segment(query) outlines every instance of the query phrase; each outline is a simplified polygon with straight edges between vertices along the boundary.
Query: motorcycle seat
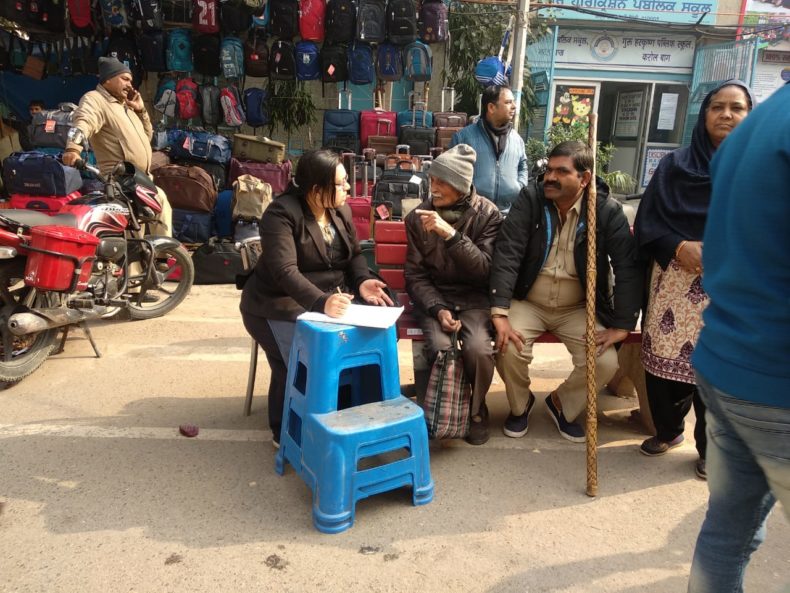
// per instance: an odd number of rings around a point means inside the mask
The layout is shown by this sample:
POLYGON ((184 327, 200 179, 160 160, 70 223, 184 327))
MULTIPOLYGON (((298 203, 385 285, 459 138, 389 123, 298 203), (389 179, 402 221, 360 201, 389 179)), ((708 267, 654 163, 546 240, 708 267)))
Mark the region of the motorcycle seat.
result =
POLYGON ((67 213, 63 213, 52 216, 45 213, 32 210, 22 209, 8 209, 6 210, 0 210, 1 215, 16 222, 29 227, 49 225, 56 225, 76 228, 77 224, 77 219, 75 215, 67 213))

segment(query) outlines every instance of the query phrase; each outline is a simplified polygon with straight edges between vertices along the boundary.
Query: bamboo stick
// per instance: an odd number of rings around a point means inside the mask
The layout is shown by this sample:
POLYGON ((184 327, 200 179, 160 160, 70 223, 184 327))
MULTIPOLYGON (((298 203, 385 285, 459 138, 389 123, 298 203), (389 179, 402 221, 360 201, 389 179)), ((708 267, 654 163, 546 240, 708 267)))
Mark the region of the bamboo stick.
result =
POLYGON ((587 250, 586 273, 586 368, 587 390, 586 439, 586 470, 587 477, 586 494, 591 497, 597 496, 598 488, 597 445, 597 411, 595 323, 596 319, 596 278, 597 274, 596 257, 596 200, 597 196, 596 179, 597 117, 597 113, 591 113, 589 117, 589 145, 593 153, 592 177, 587 192, 587 250))

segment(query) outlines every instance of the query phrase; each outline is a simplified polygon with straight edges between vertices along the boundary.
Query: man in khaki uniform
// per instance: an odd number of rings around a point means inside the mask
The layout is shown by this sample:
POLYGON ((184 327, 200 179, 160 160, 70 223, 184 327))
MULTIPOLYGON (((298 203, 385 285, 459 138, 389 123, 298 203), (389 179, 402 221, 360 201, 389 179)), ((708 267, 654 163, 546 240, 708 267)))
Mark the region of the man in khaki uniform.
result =
MULTIPOLYGON (((105 57, 99 59, 99 86, 82 97, 73 118, 72 127, 78 129, 86 140, 90 140, 102 174, 108 175, 119 161, 127 161, 149 175, 152 159, 151 141, 153 133, 152 125, 141 95, 132 85, 132 73, 126 65, 115 58, 105 57)), ((158 199, 164 209, 159 217, 160 223, 149 224, 151 233, 157 235, 168 235, 172 213, 164 192, 159 188, 158 199)), ((79 142, 69 141, 63 156, 63 163, 72 167, 79 159, 83 148, 79 142)))
MULTIPOLYGON (((520 437, 527 433, 529 415, 536 402, 530 388, 529 365, 532 360, 532 344, 545 331, 549 331, 562 341, 571 354, 574 368, 569 377, 545 399, 547 412, 563 437, 573 442, 585 442, 584 430, 575 421, 586 406, 585 352, 586 216, 586 190, 591 180, 593 153, 585 144, 571 141, 561 143, 551 151, 543 179, 532 183, 522 190, 500 230, 492 263, 489 288, 492 320, 496 330, 497 368, 504 381, 511 412, 504 425, 505 436, 520 437)), ((637 322, 641 301, 642 278, 636 258, 636 245, 620 203, 608 196, 608 187, 597 179, 597 267, 596 290, 597 344, 596 379, 599 389, 608 382, 617 370, 617 356, 612 345, 625 339, 637 322), (610 281, 612 268, 614 272, 614 287, 610 281)))

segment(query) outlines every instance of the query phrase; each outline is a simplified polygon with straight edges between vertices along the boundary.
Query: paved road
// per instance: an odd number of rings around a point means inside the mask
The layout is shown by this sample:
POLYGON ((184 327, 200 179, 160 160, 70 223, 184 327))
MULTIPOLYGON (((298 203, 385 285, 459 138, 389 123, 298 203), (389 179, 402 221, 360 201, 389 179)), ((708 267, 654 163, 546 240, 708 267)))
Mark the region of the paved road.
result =
MULTIPOLYGON (((594 500, 584 496, 584 448, 559 439, 539 402, 527 437, 507 440, 498 430, 506 414, 503 386, 496 383, 490 399, 496 434, 481 448, 455 442, 432 447, 432 468, 437 494, 431 505, 415 508, 404 490, 374 497, 358 504, 355 527, 337 536, 321 535, 310 524, 310 492, 291 470, 282 478, 273 472, 273 451, 265 425, 265 397, 256 396, 252 417, 242 417, 249 343, 237 314, 238 293, 230 287, 196 287, 187 301, 167 318, 143 322, 103 322, 93 327, 104 358, 92 358, 89 343, 76 331, 62 354, 49 360, 34 376, 0 394, 0 592, 152 592, 189 591, 486 592, 673 593, 684 591, 693 545, 706 506, 706 486, 693 475, 694 449, 689 443, 661 459, 647 459, 635 451, 643 436, 627 419, 634 401, 605 396, 601 403, 600 495, 594 500), (197 439, 179 437, 176 428, 185 421, 201 426, 197 439)), ((770 517, 768 540, 754 558, 747 578, 748 592, 772 593, 790 581, 790 527, 780 511, 770 517)), ((560 347, 545 345, 538 352, 536 391, 544 396, 564 374, 569 364, 560 347)), ((410 379, 408 349, 401 348, 402 380, 410 379)), ((267 384, 265 362, 259 372, 259 395, 267 384)))

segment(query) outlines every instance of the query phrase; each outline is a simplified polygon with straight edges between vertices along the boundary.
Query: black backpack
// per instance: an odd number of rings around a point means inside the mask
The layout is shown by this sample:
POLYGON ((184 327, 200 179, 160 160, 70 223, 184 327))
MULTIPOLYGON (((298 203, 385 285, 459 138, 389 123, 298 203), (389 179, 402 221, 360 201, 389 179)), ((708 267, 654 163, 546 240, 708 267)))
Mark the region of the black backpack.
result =
POLYGON ((347 81, 349 79, 347 49, 345 45, 334 45, 325 43, 320 51, 321 73, 321 80, 325 83, 334 83, 347 81))
POLYGON ((195 71, 206 76, 218 76, 221 74, 220 51, 220 38, 215 35, 208 34, 197 36, 193 41, 193 66, 195 71))
POLYGON ((269 51, 266 42, 265 35, 258 36, 259 30, 255 28, 244 44, 244 68, 246 76, 257 77, 267 77, 269 74, 269 51))
POLYGON ((296 68, 294 48, 292 42, 279 40, 273 43, 269 56, 269 76, 271 80, 295 80, 296 68))
POLYGON ((135 87, 139 87, 142 77, 142 70, 136 45, 133 37, 121 30, 113 30, 110 37, 105 54, 107 56, 116 58, 130 68, 133 76, 133 83, 135 87))
POLYGON ((161 9, 164 21, 169 23, 187 25, 191 25, 192 21, 192 10, 193 0, 161 0, 161 9))
POLYGON ((417 14, 412 0, 388 0, 387 5, 387 15, 386 19, 387 35, 388 40, 394 44, 403 45, 409 44, 417 39, 417 14))
POLYGON ((326 9, 325 26, 325 41, 330 44, 345 43, 349 43, 354 40, 356 28, 356 6, 354 0, 328 0, 326 9))
POLYGON ((147 31, 138 36, 137 43, 142 67, 145 71, 154 72, 162 72, 167 70, 166 58, 165 54, 166 46, 166 39, 164 31, 147 31))
POLYGON ((163 29, 163 17, 162 8, 160 0, 132 0, 131 5, 131 14, 134 24, 143 31, 156 31, 163 29))
POLYGON ((220 102, 220 91, 218 87, 212 84, 206 84, 199 87, 199 94, 201 106, 201 115, 205 126, 218 126, 223 120, 223 113, 220 102))
POLYGON ((299 4, 297 0, 270 0, 270 30, 273 35, 283 40, 292 40, 298 33, 299 4))
POLYGON ((228 0, 225 2, 221 3, 221 27, 224 34, 231 35, 236 35, 248 30, 252 24, 252 13, 250 8, 240 0, 228 0))
POLYGON ((33 26, 45 29, 52 32, 61 33, 65 32, 65 13, 64 0, 27 0, 27 22, 33 26))
POLYGON ((356 33, 356 40, 363 41, 369 43, 377 43, 385 41, 386 37, 385 24, 386 26, 386 11, 385 0, 359 0, 359 6, 357 14, 356 33))

